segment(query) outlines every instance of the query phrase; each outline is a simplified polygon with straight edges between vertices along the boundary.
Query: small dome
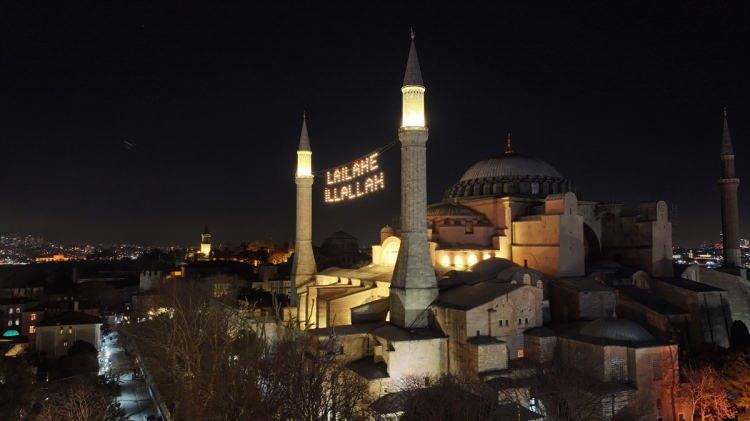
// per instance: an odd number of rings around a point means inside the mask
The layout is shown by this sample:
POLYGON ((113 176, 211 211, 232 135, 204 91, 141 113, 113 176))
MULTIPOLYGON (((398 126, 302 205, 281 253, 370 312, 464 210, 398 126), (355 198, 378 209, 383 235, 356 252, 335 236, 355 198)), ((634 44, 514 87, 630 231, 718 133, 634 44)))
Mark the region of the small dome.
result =
POLYGON ((488 178, 505 178, 518 177, 522 178, 539 177, 562 178, 562 175, 553 167, 545 161, 535 158, 519 154, 511 153, 497 157, 483 160, 478 162, 468 169, 463 176, 460 181, 467 181, 488 178))
POLYGON ((445 216, 450 216, 483 217, 485 216, 469 207, 455 203, 445 202, 429 205, 426 212, 428 217, 445 216))
POLYGON ((391 227, 388 225, 383 226, 380 231, 383 234, 388 233, 393 234, 391 233, 395 233, 395 230, 391 227))
POLYGON ((586 336, 605 339, 625 341, 633 341, 638 342, 654 340, 654 338, 648 331, 638 324, 630 320, 614 318, 608 318, 604 319, 600 319, 590 322, 580 329, 579 333, 586 336))
POLYGON ((346 232, 342 231, 337 231, 330 235, 326 240, 356 240, 356 238, 350 234, 346 232))
POLYGON ((494 278, 501 272, 512 267, 518 267, 515 263, 507 259, 493 257, 478 262, 471 267, 471 271, 480 274, 484 278, 494 278))

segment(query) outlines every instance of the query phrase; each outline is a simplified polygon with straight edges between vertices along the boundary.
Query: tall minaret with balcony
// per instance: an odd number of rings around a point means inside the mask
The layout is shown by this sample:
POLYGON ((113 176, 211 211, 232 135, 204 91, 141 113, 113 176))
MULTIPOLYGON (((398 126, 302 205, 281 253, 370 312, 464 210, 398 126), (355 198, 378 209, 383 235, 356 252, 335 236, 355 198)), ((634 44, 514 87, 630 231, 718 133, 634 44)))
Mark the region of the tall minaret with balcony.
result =
POLYGON ((306 117, 303 113, 303 120, 297 155, 297 168, 295 177, 296 189, 296 224, 295 247, 291 276, 290 294, 292 305, 297 305, 297 287, 306 284, 316 274, 316 266, 312 246, 312 187, 314 179, 311 162, 312 154, 306 121, 306 117))
POLYGON ((390 288, 390 322, 396 325, 407 328, 415 328, 426 327, 428 323, 428 308, 438 295, 437 283, 429 252, 427 233, 426 202, 426 144, 428 137, 428 131, 425 120, 424 103, 425 88, 422 78, 414 41, 413 32, 402 89, 402 123, 398 133, 401 144, 401 242, 390 288))
POLYGON ((740 245, 739 213, 738 204, 738 186, 740 181, 735 172, 735 157, 728 124, 727 111, 724 107, 723 118, 723 126, 721 150, 722 175, 718 183, 721 195, 721 203, 722 221, 724 269, 744 276, 746 272, 742 267, 740 245))

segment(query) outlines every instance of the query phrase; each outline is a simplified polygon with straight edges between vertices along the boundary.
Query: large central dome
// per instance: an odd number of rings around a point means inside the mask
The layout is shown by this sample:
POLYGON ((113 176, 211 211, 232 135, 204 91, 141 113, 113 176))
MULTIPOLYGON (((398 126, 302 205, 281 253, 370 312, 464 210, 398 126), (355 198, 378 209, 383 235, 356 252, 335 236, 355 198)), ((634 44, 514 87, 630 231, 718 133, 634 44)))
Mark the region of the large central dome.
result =
POLYGON ((447 193, 447 197, 459 200, 463 198, 469 199, 490 196, 505 196, 543 198, 550 194, 566 193, 573 190, 572 184, 559 173, 554 167, 543 160, 513 152, 509 145, 504 155, 479 161, 468 169, 459 181, 447 193))
POLYGON ((519 154, 511 153, 499 157, 491 158, 480 161, 475 164, 466 171, 460 181, 466 181, 487 178, 534 177, 541 177, 562 178, 562 176, 556 169, 546 162, 539 159, 519 154))

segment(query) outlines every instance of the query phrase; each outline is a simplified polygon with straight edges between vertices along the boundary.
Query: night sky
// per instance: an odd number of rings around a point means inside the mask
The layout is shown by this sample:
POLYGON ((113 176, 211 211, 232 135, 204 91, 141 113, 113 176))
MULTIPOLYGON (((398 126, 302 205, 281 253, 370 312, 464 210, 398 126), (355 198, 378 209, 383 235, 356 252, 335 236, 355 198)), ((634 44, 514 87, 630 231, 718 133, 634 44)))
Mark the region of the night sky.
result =
MULTIPOLYGON (((555 2, 451 3, 450 7, 416 3, 247 2, 192 8, 151 1, 48 2, 32 7, 23 1, 0 4, 0 233, 29 233, 64 242, 133 242, 157 245, 197 243, 204 224, 208 223, 218 244, 267 237, 279 242, 291 239, 294 231, 294 170, 302 111, 308 111, 314 165, 318 170, 351 160, 396 139, 401 107, 400 88, 408 50, 409 27, 413 25, 427 93, 429 202, 435 202, 476 161, 503 153, 505 133, 512 130, 515 151, 546 160, 576 184, 581 199, 632 202, 664 199, 673 207, 675 243, 690 245, 719 238, 720 220, 718 181, 722 106, 728 107, 739 176, 742 237, 750 236, 750 7, 749 2, 627 2, 615 10, 610 2, 555 2)), ((387 190, 354 203, 323 205, 321 178, 315 183, 314 234, 316 243, 337 229, 353 233, 363 246, 374 242, 380 226, 397 221, 399 209, 399 151, 395 147, 380 159, 386 170, 387 190)))

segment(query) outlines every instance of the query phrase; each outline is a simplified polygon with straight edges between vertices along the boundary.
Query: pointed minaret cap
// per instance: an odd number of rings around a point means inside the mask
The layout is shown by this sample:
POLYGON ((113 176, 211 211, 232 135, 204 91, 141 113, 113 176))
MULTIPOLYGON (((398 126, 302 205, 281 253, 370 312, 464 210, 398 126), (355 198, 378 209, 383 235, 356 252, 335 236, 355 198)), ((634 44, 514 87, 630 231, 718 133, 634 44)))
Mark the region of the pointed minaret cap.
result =
POLYGON ((306 114, 307 113, 303 112, 303 121, 302 125, 300 138, 298 150, 303 151, 309 151, 311 150, 309 137, 307 128, 306 119, 306 114))
POLYGON ((505 154, 512 154, 513 152, 512 145, 511 140, 512 142, 511 136, 511 132, 508 132, 507 135, 506 141, 506 145, 505 154))
POLYGON ((723 129, 722 136, 721 155, 724 156, 730 155, 734 155, 732 143, 729 129, 728 125, 727 110, 725 106, 723 109, 723 129))
POLYGON ((415 36, 413 30, 410 30, 411 40, 411 44, 404 77, 403 86, 424 86, 418 59, 414 40, 415 36))

